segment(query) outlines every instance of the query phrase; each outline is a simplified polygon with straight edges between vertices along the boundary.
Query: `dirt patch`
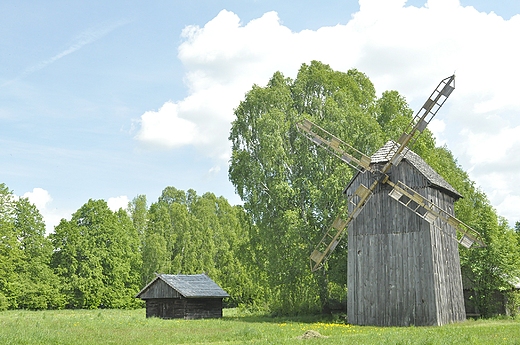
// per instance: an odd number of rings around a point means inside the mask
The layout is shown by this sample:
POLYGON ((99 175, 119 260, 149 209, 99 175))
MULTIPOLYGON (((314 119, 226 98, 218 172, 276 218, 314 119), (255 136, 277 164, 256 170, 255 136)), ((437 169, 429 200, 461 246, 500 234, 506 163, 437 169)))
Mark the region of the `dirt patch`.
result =
POLYGON ((307 330, 302 336, 296 337, 299 339, 305 339, 322 338, 329 338, 326 336, 324 336, 319 333, 319 332, 312 330, 307 330))

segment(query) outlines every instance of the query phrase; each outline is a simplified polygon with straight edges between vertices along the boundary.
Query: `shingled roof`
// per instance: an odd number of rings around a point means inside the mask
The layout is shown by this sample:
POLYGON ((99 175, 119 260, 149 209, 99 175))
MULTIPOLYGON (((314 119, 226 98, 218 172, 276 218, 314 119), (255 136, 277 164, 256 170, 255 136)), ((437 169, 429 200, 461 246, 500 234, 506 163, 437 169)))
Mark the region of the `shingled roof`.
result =
POLYGON ((159 279, 175 290, 185 298, 220 298, 229 297, 229 294, 219 286, 210 278, 206 274, 188 275, 157 274, 157 277, 153 280, 138 293, 135 297, 139 297, 144 293, 159 279))
MULTIPOLYGON (((414 152, 408 149, 403 150, 404 157, 403 159, 407 161, 421 173, 428 181, 431 187, 443 190, 454 197, 456 199, 462 198, 461 194, 445 180, 430 166, 418 155, 414 152)), ((391 140, 390 140, 371 156, 371 164, 379 164, 388 162, 388 158, 393 156, 397 149, 399 144, 391 140)))

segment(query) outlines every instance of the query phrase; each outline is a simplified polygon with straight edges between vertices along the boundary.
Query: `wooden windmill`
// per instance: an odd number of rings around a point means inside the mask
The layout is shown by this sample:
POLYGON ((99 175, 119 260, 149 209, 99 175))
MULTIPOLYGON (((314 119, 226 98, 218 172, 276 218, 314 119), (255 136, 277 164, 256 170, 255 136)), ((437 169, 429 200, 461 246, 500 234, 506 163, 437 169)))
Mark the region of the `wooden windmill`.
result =
POLYGON ((442 80, 415 116, 407 129, 396 142, 389 141, 370 158, 308 120, 304 121, 297 126, 312 142, 323 147, 358 171, 345 190, 348 201, 311 255, 311 270, 315 271, 321 268, 348 230, 347 316, 349 323, 363 325, 394 326, 419 325, 439 325, 464 320, 465 316, 458 243, 468 248, 473 245, 484 246, 480 234, 453 216, 453 203, 462 196, 415 153, 408 149, 433 118, 455 88, 454 75, 442 80))

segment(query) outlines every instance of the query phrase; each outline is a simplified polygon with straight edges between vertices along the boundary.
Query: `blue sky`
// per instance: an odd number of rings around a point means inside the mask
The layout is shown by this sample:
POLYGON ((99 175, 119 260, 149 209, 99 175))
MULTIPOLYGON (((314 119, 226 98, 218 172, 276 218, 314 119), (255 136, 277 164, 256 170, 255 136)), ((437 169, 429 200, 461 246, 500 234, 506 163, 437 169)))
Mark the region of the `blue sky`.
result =
POLYGON ((487 195, 500 214, 512 223, 520 219, 520 100, 518 96, 520 75, 517 41, 520 34, 520 1, 446 0, 274 1, 250 0, 208 1, 25 1, 0 3, 0 178, 17 195, 29 197, 40 209, 50 229, 62 218, 67 218, 90 198, 107 200, 112 207, 122 206, 138 194, 145 194, 150 202, 154 202, 166 186, 221 194, 233 203, 240 202, 227 178, 229 153, 228 132, 234 109, 253 84, 265 85, 271 75, 278 70, 293 78, 300 65, 315 59, 328 63, 336 70, 358 69, 369 76, 379 94, 388 89, 397 89, 417 110, 440 80, 456 72, 456 91, 431 125, 439 144, 446 144, 470 176, 487 195))

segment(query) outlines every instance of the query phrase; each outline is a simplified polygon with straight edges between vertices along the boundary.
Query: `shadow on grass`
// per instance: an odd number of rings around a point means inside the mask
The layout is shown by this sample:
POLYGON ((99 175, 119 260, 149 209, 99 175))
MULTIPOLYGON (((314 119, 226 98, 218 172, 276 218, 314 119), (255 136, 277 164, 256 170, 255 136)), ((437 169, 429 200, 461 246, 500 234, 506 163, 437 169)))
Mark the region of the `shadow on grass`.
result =
POLYGON ((296 323, 308 323, 308 324, 320 322, 328 323, 332 322, 337 323, 345 323, 345 314, 317 314, 293 316, 275 316, 267 314, 255 313, 251 313, 233 310, 233 311, 224 312, 223 321, 240 321, 250 323, 289 323, 287 322, 296 323))

